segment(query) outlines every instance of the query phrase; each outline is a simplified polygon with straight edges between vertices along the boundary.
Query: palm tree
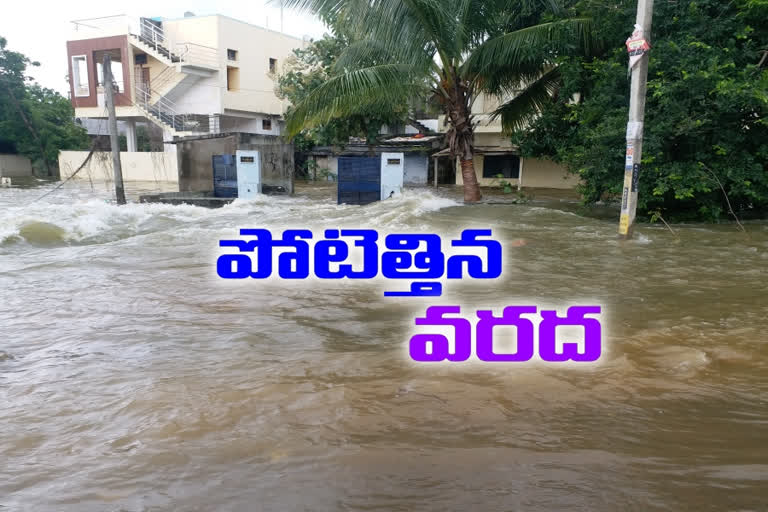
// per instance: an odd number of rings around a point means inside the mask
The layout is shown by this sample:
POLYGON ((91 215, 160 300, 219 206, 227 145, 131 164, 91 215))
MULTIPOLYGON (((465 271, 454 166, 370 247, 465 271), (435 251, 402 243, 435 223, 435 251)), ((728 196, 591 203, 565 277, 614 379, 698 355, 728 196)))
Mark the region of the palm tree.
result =
POLYGON ((284 5, 312 11, 332 26, 339 22, 355 39, 335 63, 335 75, 295 107, 287 122, 288 135, 295 135, 303 129, 364 110, 368 105, 386 102, 395 106, 428 91, 442 107, 449 127, 446 136, 451 156, 461 162, 465 202, 477 202, 481 197, 473 161, 473 143, 475 123, 472 113, 472 102, 482 93, 498 97, 502 105, 492 114, 500 118, 505 131, 523 127, 556 90, 560 79, 556 62, 559 56, 575 51, 589 51, 591 29, 589 19, 560 19, 550 16, 553 21, 538 24, 543 12, 560 13, 555 0, 285 0, 284 5))

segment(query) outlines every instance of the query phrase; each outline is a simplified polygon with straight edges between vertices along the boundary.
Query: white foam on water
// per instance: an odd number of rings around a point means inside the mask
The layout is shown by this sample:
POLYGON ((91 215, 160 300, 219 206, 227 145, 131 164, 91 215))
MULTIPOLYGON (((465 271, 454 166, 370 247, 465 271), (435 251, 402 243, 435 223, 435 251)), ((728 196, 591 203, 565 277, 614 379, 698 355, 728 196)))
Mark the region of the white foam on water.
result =
POLYGON ((50 202, 32 202, 26 206, 9 207, 0 211, 0 244, 17 241, 26 241, 32 243, 105 243, 144 233, 185 227, 219 229, 225 226, 235 229, 261 227, 270 228, 279 227, 338 226, 349 227, 397 228, 408 225, 425 213, 462 205, 453 200, 437 196, 430 191, 406 191, 403 196, 363 206, 338 205, 329 199, 321 200, 302 197, 269 196, 263 195, 251 200, 237 200, 219 209, 210 209, 187 205, 130 203, 122 206, 92 197, 75 199, 72 203, 50 202))
POLYGON ((37 233, 44 228, 54 231, 51 227, 57 228, 61 231, 57 236, 64 242, 68 243, 112 241, 139 233, 144 225, 154 218, 163 217, 179 222, 197 221, 205 214, 204 210, 187 205, 177 206, 158 204, 141 204, 133 203, 121 206, 94 199, 66 204, 36 203, 21 207, 12 207, 0 212, 0 244, 17 239, 28 239, 24 234, 37 233))

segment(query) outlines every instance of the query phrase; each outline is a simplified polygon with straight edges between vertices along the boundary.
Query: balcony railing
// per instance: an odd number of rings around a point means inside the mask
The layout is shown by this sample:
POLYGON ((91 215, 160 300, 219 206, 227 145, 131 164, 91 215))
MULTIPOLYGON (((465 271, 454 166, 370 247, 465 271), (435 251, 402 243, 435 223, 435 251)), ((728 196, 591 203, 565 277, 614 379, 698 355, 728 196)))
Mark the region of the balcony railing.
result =
POLYGON ((103 37, 110 35, 133 35, 142 43, 153 49, 157 53, 174 63, 179 63, 216 69, 220 69, 220 61, 217 49, 191 42, 180 42, 174 41, 166 35, 161 24, 154 20, 147 18, 136 18, 125 15, 117 15, 104 17, 81 19, 72 21, 76 37, 80 38, 103 37))
POLYGON ((84 37, 101 37, 108 35, 127 34, 138 28, 138 22, 125 14, 111 16, 81 19, 71 21, 76 35, 84 37))
MULTIPOLYGON (((161 97, 153 101, 154 92, 143 83, 137 83, 135 87, 135 104, 145 112, 150 117, 177 132, 211 133, 212 129, 217 130, 219 126, 211 124, 211 116, 206 115, 190 114, 180 113, 177 105, 165 97, 161 97)), ((215 118, 214 123, 218 123, 218 118, 215 118)))

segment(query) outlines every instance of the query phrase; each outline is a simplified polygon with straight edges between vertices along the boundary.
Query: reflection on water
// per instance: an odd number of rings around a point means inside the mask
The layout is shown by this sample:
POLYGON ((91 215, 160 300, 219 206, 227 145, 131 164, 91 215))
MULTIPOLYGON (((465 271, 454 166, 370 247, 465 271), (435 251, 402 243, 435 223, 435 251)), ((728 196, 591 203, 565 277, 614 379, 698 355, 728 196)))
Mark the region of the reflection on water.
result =
POLYGON ((768 224, 752 223, 750 239, 729 226, 679 226, 680 240, 657 226, 642 226, 633 242, 618 242, 615 221, 578 217, 569 203, 467 206, 427 190, 409 192, 403 199, 361 207, 336 205, 323 193, 236 203, 219 210, 160 205, 112 206, 105 186, 69 186, 34 204, 41 189, 0 189, 0 484, 0 510, 62 511, 249 510, 765 510, 768 503, 768 290, 764 275, 768 257, 768 224), (407 363, 404 349, 413 316, 424 312, 407 301, 385 298, 364 284, 325 283, 327 288, 268 285, 231 286, 215 277, 216 241, 242 227, 365 227, 391 231, 424 230, 451 234, 462 225, 493 228, 507 244, 504 280, 457 290, 463 303, 494 307, 523 303, 571 304, 582 298, 603 304, 608 315, 609 346, 604 362, 585 371, 543 366, 482 365, 426 367, 407 363))

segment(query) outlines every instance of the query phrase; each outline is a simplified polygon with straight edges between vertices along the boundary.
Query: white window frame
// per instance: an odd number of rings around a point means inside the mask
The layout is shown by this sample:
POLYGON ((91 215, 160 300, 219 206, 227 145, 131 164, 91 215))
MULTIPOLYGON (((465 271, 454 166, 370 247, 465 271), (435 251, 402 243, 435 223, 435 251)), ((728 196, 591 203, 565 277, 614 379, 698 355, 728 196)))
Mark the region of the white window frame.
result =
POLYGON ((86 97, 90 96, 90 85, 88 63, 87 55, 74 55, 71 57, 72 73, 72 77, 73 89, 75 97, 86 97), (86 74, 84 83, 84 87, 81 87, 83 77, 80 76, 80 68, 77 62, 81 58, 85 63, 85 68, 86 74))

